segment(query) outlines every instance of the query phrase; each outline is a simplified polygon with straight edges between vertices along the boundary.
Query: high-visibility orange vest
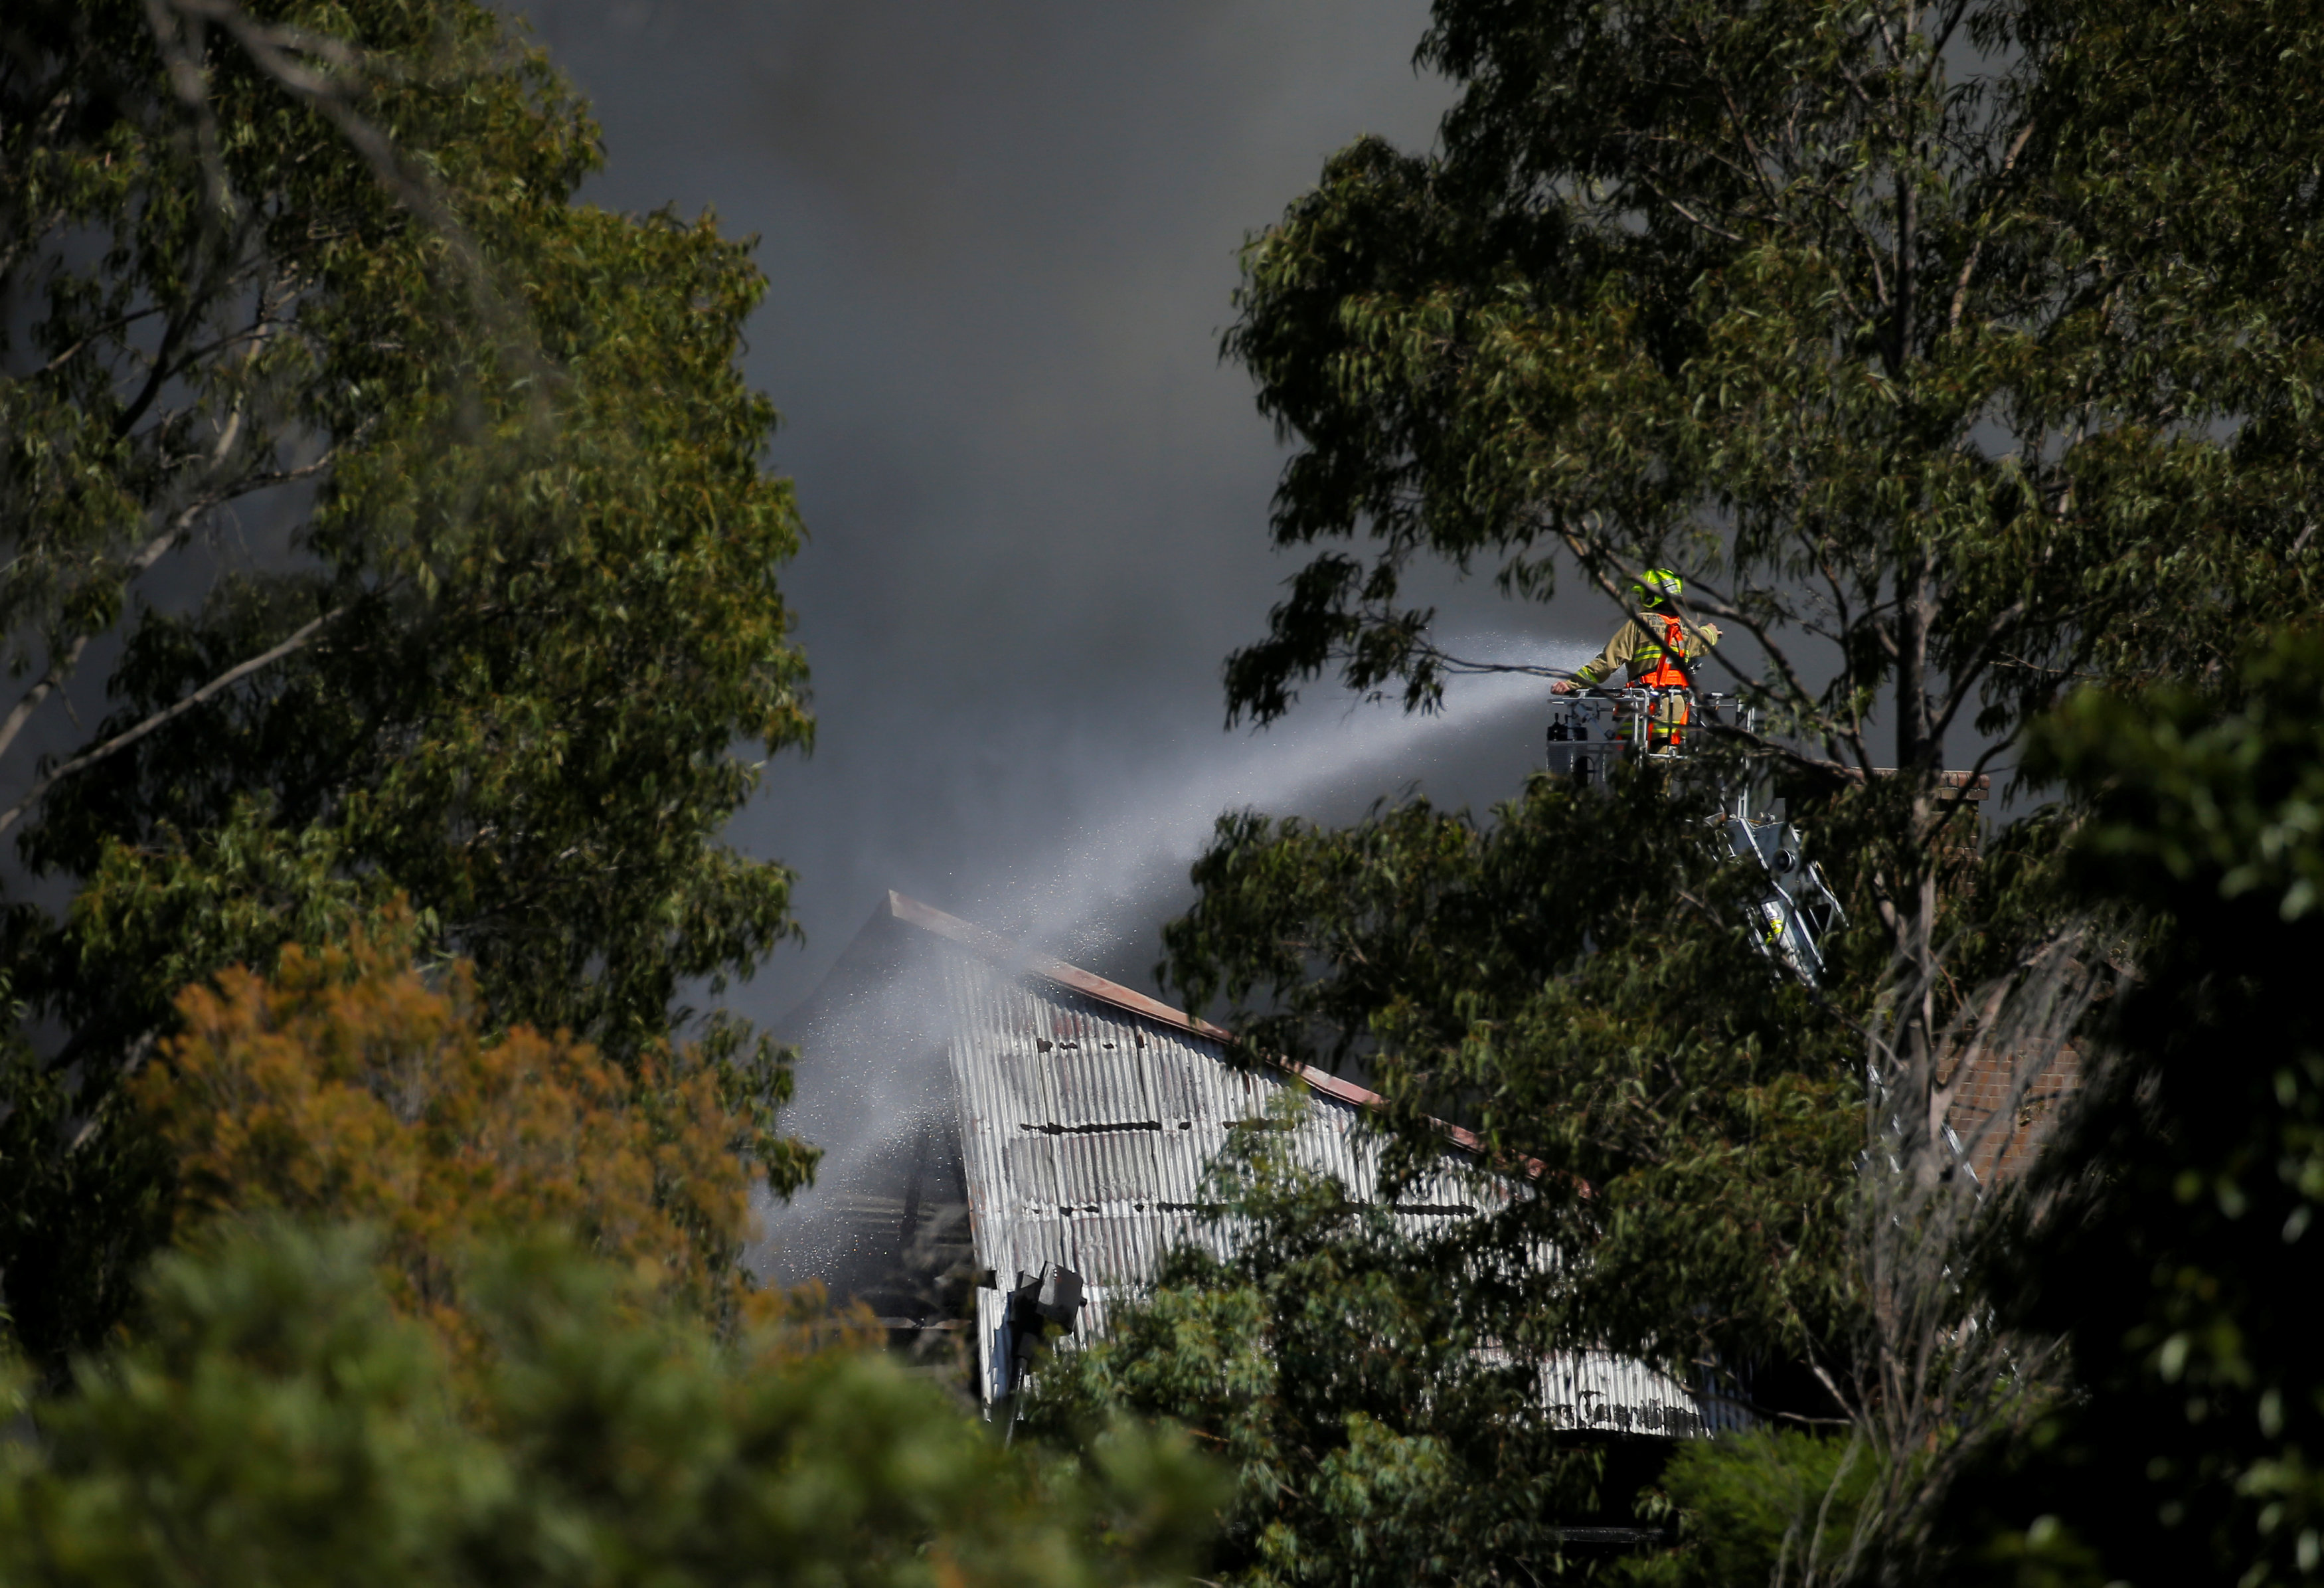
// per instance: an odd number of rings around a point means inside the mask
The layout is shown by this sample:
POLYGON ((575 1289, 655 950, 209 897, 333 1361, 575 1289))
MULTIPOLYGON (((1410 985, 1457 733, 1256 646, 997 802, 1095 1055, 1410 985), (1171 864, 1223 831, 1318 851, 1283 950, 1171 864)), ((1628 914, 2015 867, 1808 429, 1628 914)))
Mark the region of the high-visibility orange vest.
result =
POLYGON ((1649 640, 1648 646, 1655 660, 1651 669, 1637 675, 1634 683, 1655 688, 1686 688, 1692 681, 1681 663, 1684 641, 1683 625, 1677 617, 1665 614, 1662 619, 1665 628, 1664 639, 1659 645, 1649 640))

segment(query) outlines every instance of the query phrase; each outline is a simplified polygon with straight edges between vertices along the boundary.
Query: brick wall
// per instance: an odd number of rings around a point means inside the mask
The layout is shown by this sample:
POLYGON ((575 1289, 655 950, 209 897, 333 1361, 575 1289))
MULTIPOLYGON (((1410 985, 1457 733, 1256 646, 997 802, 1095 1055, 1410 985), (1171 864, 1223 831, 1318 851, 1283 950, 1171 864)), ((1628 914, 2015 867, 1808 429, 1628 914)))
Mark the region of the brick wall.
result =
POLYGON ((2082 1067, 2080 1053, 2070 1046, 2062 1049, 2011 1109, 2015 1056, 1983 1052, 1971 1058, 1960 1076, 1948 1120, 1964 1146, 1971 1148, 1969 1163, 1981 1183, 1991 1185, 2024 1172, 2054 1127, 2061 1109, 2081 1084, 2082 1067))

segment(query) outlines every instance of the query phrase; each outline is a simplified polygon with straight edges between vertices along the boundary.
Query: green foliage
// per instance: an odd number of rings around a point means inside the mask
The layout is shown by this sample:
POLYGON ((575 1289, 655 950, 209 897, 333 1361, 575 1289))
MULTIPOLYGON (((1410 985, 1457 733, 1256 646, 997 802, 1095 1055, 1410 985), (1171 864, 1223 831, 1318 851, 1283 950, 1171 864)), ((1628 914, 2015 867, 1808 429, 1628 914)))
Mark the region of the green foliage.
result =
POLYGON ((1369 138, 1333 157, 1316 187, 1246 248, 1241 313, 1226 346, 1257 378, 1260 406, 1297 445, 1277 494, 1273 534, 1283 547, 1368 542, 1314 557, 1259 642, 1229 663, 1230 709, 1274 716, 1319 672, 1430 704, 1443 675, 1425 611, 1401 607, 1405 570, 1417 559, 1491 568, 1504 590, 1532 598, 1574 574, 1614 597, 1645 567, 1682 570, 1690 609, 1738 625, 1766 656, 1757 682, 1804 740, 1786 752, 1870 768, 1875 711, 1907 771, 1934 771, 1950 728, 1983 706, 1985 730, 2006 737, 2076 677, 2188 673, 2230 656, 2246 627, 2284 605, 2307 606, 2319 549, 2303 532, 2318 444, 2319 131, 2304 113, 2319 46, 2304 6, 2253 0, 2199 7, 2036 0, 1832 5, 1828 0, 1628 0, 1622 5, 1440 0, 1417 60, 1459 87, 1434 152, 1410 156, 1369 138))
POLYGON ((1680 1547, 1625 1563, 1624 1580, 1665 1588, 1699 1588, 1830 1580, 1875 1489, 1875 1461, 1849 1438, 1770 1428, 1683 1445, 1663 1473, 1655 1509, 1665 1509, 1679 1519, 1680 1547))
MULTIPOLYGON (((62 920, 21 902, 8 910, 2 958, 15 995, 54 1030, 0 1131, 0 1257, 20 1337, 51 1369, 115 1313, 163 1194, 112 1124, 114 1086, 172 1027, 178 991, 235 962, 267 971, 285 941, 320 948, 401 896, 413 910, 423 960, 468 959, 493 1020, 572 1030, 632 1068, 670 1037, 683 985, 720 987, 790 935, 788 871, 733 852, 719 836, 759 776, 748 752, 807 743, 806 670, 774 574, 800 536, 791 487, 761 466, 775 412, 740 376, 741 328, 765 282, 712 219, 614 216, 572 200, 600 159, 595 125, 543 55, 470 0, 275 0, 251 7, 41 0, 10 9, 0 54, 0 292, 16 308, 0 336, 0 623, 21 692, 0 724, 0 754, 28 794, 0 816, 27 866, 80 884, 62 920), (109 716, 68 732, 57 695, 108 657, 109 716), (33 766, 36 723, 58 752, 33 766)), ((779 1056, 731 1025, 712 1038, 726 1091, 786 1185, 804 1165, 772 1132, 779 1056)))
POLYGON ((1245 253, 1240 319, 1226 340, 1294 449, 1274 504, 1277 543, 1319 549, 1227 677, 1230 712, 1276 716, 1319 674, 1432 706, 1446 660, 1403 586, 1414 562, 1490 568, 1506 594, 1537 600, 1574 576, 1615 596, 1640 568, 1681 569, 1686 611, 1739 631, 1722 651, 1768 709, 1769 736, 1705 729, 1692 785, 1638 777, 1595 808, 1537 787, 1480 831, 1416 806, 1339 834, 1231 817, 1197 869, 1198 904, 1169 934, 1170 975, 1199 1006, 1222 994, 1246 1042, 1297 1057, 1358 1064, 1410 1127, 1436 1112, 1549 1170, 1524 1230, 1574 1259, 1557 1330, 1676 1363, 1794 1361, 1865 1336, 1844 1216, 1869 1032, 1904 1021, 1872 1055, 1879 1094, 1915 1140, 1940 1141, 1948 1107, 1936 1058, 1967 989, 2012 970, 2058 917, 2052 822, 2012 842, 1988 888, 1969 891, 1961 811, 1932 798, 1948 743, 1971 719, 2004 747, 2076 677, 2205 676, 2269 613, 2303 602, 2319 550, 2306 533, 2320 297, 2285 290, 2317 266, 2316 132, 2285 132, 2312 78, 2304 14, 2263 3, 2182 11, 2016 0, 1925 6, 1649 0, 1612 6, 1441 0, 1418 56, 1460 90, 1431 154, 1357 143, 1245 253), (1853 923, 1813 998, 1744 943, 1747 882, 1700 832, 1711 789, 1773 774, 1839 882, 1853 923), (2158 84, 2231 102, 2199 130, 2158 84))
POLYGON ((487 1300, 494 1362, 472 1399, 460 1396, 427 1334, 394 1316, 376 1283, 367 1242, 347 1233, 267 1226, 235 1233, 208 1251, 165 1255, 148 1279, 147 1327, 138 1341, 78 1364, 70 1392, 28 1402, 39 1438, 0 1443, 0 1574, 12 1582, 118 1586, 200 1582, 406 1584, 796 1583, 1056 1585, 1182 1580, 1201 1541, 1210 1482, 1179 1445, 1120 1433, 1104 1442, 1095 1479, 1009 1454, 936 1389, 874 1354, 790 1349, 770 1337, 746 1350, 718 1346, 694 1324, 641 1313, 620 1271, 554 1247, 518 1248, 477 1259, 472 1287, 487 1300))
POLYGON ((1241 1584, 1489 1583, 1536 1579, 1558 1567, 1561 1525, 1595 1521, 1600 1457, 1560 1437, 1543 1413, 1534 1353, 1542 1340, 1528 1306, 1539 1276, 1495 1259, 1492 1243, 1407 1233, 1380 1207, 1350 1204, 1339 1184, 1297 1171, 1282 1155, 1274 1131, 1252 1131, 1215 1169, 1213 1240, 1231 1236, 1234 1254, 1222 1260, 1190 1244, 1170 1254, 1151 1294, 1111 1314, 1108 1338, 1054 1358, 1038 1377, 1026 1426, 1050 1438, 1076 1443, 1126 1411, 1184 1429, 1235 1473, 1216 1569, 1241 1584))
MULTIPOLYGON (((1933 1057, 1961 991, 2008 967, 2054 908, 2035 852, 1972 923, 1946 919, 1963 821, 1935 798, 1937 775, 1972 723, 1996 759, 2077 679, 2231 679, 2225 668, 2255 626, 2312 606, 2321 544, 2309 531, 2319 448, 2324 132, 2306 115, 2319 37, 2303 6, 2257 0, 2210 6, 2025 0, 1832 5, 1827 0, 1439 0, 1417 56, 1459 94, 1427 154, 1360 140, 1245 251, 1240 318, 1225 339, 1292 451, 1273 504, 1273 540, 1309 556, 1260 640, 1228 660, 1228 712, 1272 719, 1317 676, 1433 708, 1449 660, 1406 586, 1417 564, 1491 574, 1505 595, 1533 602, 1577 579, 1617 605, 1640 569, 1682 572, 1681 614, 1730 629, 1699 682, 1742 688, 1764 705, 1766 734, 1701 734, 1803 796, 1886 780, 1815 815, 1812 842, 1853 861, 1847 891, 1859 941, 1828 986, 1840 1019, 1867 1019, 1890 980, 1912 1018, 1880 1088, 1941 1138, 1943 1109, 1933 1057)), ((1757 1021, 1775 1066, 1821 1079, 1814 1029, 1725 1009, 1668 973, 1661 935, 1607 945, 1599 986, 1663 983, 1711 1033, 1757 1021)), ((1598 873, 1628 874, 1655 820, 1628 808, 1542 875, 1579 928, 1598 933, 1608 908, 1598 873)), ((1223 939, 1212 957, 1269 966, 1306 934, 1223 939)), ((1386 1052, 1378 1080, 1395 1094, 1404 1064, 1451 1071, 1430 1053, 1386 1052)), ((1507 966, 1480 956, 1466 987, 1490 1005, 1507 966)), ((1669 889, 1641 882, 1627 909, 1683 909, 1669 889)), ((1191 987, 1233 986, 1194 965, 1191 987)))
MULTIPOLYGON (((346 611, 303 649, 114 756, 105 777, 60 784, 25 848, 33 865, 106 879, 129 902, 87 923, 107 963, 141 957, 134 895, 160 887, 259 793, 272 825, 327 830, 343 868, 379 871, 438 919, 445 940, 476 961, 512 1017, 576 1027, 622 1048, 660 1033, 678 983, 748 965, 786 930, 787 872, 722 850, 715 835, 755 780, 728 747, 739 737, 777 747, 803 738, 802 669, 771 573, 798 544, 790 488, 758 469, 773 412, 734 369, 741 324, 764 283, 714 225, 613 217, 567 201, 594 157, 594 133, 536 55, 502 51, 495 23, 448 1, 436 16, 351 14, 342 27, 420 30, 456 25, 484 60, 411 62, 427 82, 464 90, 450 124, 427 128, 479 189, 440 193, 490 270, 484 305, 431 281, 445 239, 410 221, 342 139, 310 131, 353 204, 378 212, 376 245, 318 260, 252 243, 254 266, 318 278, 266 331, 307 346, 316 403, 362 396, 358 413, 297 411, 299 439, 329 450, 313 514, 290 537, 320 569, 233 577, 191 614, 139 609, 111 686, 123 708, 90 735, 99 740, 146 721, 324 611, 346 611), (421 345, 383 363, 381 342, 421 345)), ((22 991, 88 1020, 101 1004, 115 1025, 156 1018, 174 983, 93 984, 75 937, 22 991)), ((234 174, 237 190, 290 205, 306 174, 290 139, 234 174)), ((100 276, 116 297, 168 265, 163 238, 100 276)), ((313 212, 298 235, 361 226, 313 212)), ((42 344, 95 334, 77 318, 42 344)), ((96 403, 75 386, 57 402, 96 403)))
MULTIPOLYGON (((1885 1526, 1925 1526, 1931 1476, 2039 1400, 1986 1369, 2022 1356, 1997 1333, 1966 1341, 1965 1258, 1986 1235, 1942 1148, 1957 1065, 2007 1000, 2045 977, 2070 1014, 2089 988, 2051 952, 2079 926, 2153 900, 2116 887, 2066 891, 2057 812, 1997 841, 1989 866, 1935 778, 1970 725, 2000 758, 2077 682, 2179 679, 2218 706, 2251 687, 2230 665, 2255 630, 2314 606, 2324 220, 2324 130, 2308 115, 2321 35, 2304 7, 2260 0, 2202 6, 2043 0, 1833 5, 1823 0, 1439 0, 1419 54, 1459 95, 1428 154, 1360 141, 1245 252, 1240 319, 1225 339, 1292 451, 1275 499, 1273 539, 1308 556, 1260 641, 1228 661, 1228 712, 1270 720, 1319 676, 1432 709, 1450 660, 1406 591, 1416 564, 1490 573, 1509 596, 1537 601, 1574 578, 1610 597, 1650 566, 1683 573, 1683 614, 1729 626, 1703 682, 1734 679, 1766 706, 1766 735, 1704 728, 1692 780, 1634 775, 1601 806, 1537 783, 1480 826, 1415 804, 1339 832, 1234 816, 1196 867, 1197 904, 1168 934, 1169 978, 1258 1050, 1362 1072, 1417 1148, 1430 1113, 1474 1127, 1504 1166, 1538 1161, 1540 1195, 1480 1225, 1479 1248, 1416 1256, 1446 1286, 1489 1244, 1506 1265, 1547 1243, 1569 1267, 1522 1315, 1535 1339, 1609 1345, 1686 1369, 1814 1362, 1848 1395, 1885 1526), (1712 788, 1778 785, 1848 903, 1852 924, 1812 995, 1748 944, 1748 881, 1702 829, 1712 788), (1891 1204, 1857 1196, 1858 1153, 1899 1149, 1891 1204)), ((1702 1505, 1726 1507, 1750 1463, 1805 1473, 1835 1447, 1779 1445, 1699 1458, 1702 1505)), ((2291 817, 2249 834, 2272 858, 2305 842, 2291 817)), ((1294 1240, 1298 1224, 1259 1222, 1259 1245, 1294 1240)), ((1700 1550, 1669 1570, 1729 1570, 1700 1550)))
POLYGON ((2080 1391, 1960 1502, 1993 1537, 1987 1562, 2029 1583, 2312 1582, 2324 1569, 2324 1379, 2314 1347, 2312 1227, 2324 1198, 2324 1032, 2306 992, 2324 939, 2324 642, 2303 629, 2257 654, 2241 672, 2242 708, 2225 714, 2189 688, 2079 697, 2037 740, 2042 767, 2087 794, 2092 808, 2070 855, 2072 883, 2084 896, 2145 912, 2137 977, 2118 998, 2103 1033, 2112 1056, 2043 1173, 2052 1201, 1995 1281, 2008 1315, 2070 1335, 2080 1391))
POLYGON ((1536 1162, 1535 1191, 1479 1233, 1516 1253, 1545 1241, 1576 1260, 1530 1327, 1565 1344, 1612 1345, 1680 1366, 1801 1353, 1835 1331, 1844 1298, 1846 1167, 1862 1143, 1861 1092, 1853 1036, 1748 934, 1747 872, 1727 860, 1703 791, 1637 768, 1607 803, 1542 776, 1483 826, 1416 801, 1341 831, 1230 817, 1194 872, 1200 894, 1192 913, 1166 929, 1170 976, 1199 1008, 1218 993, 1253 1008, 1235 1027, 1249 1048, 1333 1069, 1353 1062, 1390 1100, 1408 1141, 1429 1150, 1431 1113, 1469 1125, 1504 1166, 1536 1162), (1609 855, 1601 826, 1612 809, 1655 801, 1667 819, 1633 827, 1609 855))
POLYGON ((430 937, 428 921, 396 915, 379 872, 351 872, 341 836, 327 827, 290 828, 276 821, 263 799, 238 801, 221 822, 189 841, 165 824, 144 852, 110 845, 76 891, 67 909, 66 928, 78 957, 74 989, 83 996, 59 1000, 55 1011, 78 1028, 101 1016, 88 998, 128 985, 188 986, 226 965, 270 965, 286 944, 327 945, 367 926, 410 952, 430 937))

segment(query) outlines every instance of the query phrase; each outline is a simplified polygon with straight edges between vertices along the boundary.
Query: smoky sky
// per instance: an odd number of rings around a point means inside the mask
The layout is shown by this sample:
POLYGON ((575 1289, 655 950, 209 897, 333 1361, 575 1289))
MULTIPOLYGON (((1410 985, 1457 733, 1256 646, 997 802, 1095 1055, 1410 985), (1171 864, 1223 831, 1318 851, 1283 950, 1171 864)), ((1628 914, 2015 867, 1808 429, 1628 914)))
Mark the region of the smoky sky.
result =
MULTIPOLYGON (((1254 404, 1248 375, 1218 359, 1243 240, 1314 181, 1328 153, 1367 132, 1425 148, 1452 91, 1410 64, 1427 17, 1419 0, 1221 0, 1180 4, 927 4, 901 0, 593 5, 544 0, 524 8, 543 43, 595 103, 609 160, 586 197, 622 210, 714 208, 731 235, 755 234, 770 290, 748 328, 747 373, 786 415, 770 463, 795 481, 811 541, 784 577, 811 665, 820 729, 812 757, 779 756, 730 839, 796 867, 807 947, 782 952, 726 999, 743 1014, 772 1020, 807 990, 891 887, 1147 988, 1163 920, 1186 901, 1185 866, 1217 812, 1243 806, 1340 820, 1406 789, 1478 808, 1513 793, 1539 755, 1540 683, 1455 687, 1444 719, 1419 723, 1317 688, 1291 722, 1262 734, 1224 731, 1220 664, 1257 636, 1297 560, 1268 548, 1266 511, 1284 455, 1254 404)), ((1592 649, 1611 611, 1520 608, 1473 590, 1446 589, 1456 626, 1511 653, 1570 666, 1592 649)))

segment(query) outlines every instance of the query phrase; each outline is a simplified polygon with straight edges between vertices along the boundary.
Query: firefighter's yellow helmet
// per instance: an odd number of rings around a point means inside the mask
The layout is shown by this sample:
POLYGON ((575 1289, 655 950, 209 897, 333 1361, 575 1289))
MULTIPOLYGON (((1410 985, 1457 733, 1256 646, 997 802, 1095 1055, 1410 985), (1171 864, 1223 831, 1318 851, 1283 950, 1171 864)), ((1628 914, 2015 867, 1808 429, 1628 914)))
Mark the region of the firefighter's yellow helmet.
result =
POLYGON ((1654 606, 1683 592, 1683 579, 1672 570, 1656 568, 1646 571, 1630 587, 1632 594, 1641 606, 1654 606))

